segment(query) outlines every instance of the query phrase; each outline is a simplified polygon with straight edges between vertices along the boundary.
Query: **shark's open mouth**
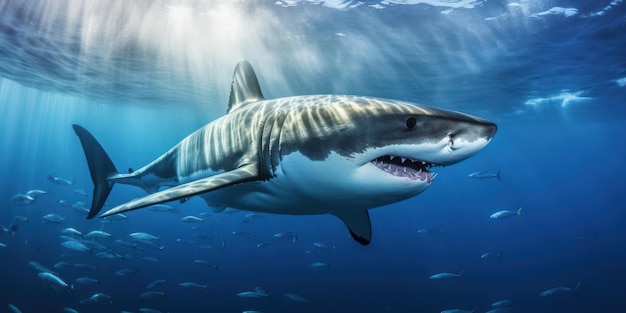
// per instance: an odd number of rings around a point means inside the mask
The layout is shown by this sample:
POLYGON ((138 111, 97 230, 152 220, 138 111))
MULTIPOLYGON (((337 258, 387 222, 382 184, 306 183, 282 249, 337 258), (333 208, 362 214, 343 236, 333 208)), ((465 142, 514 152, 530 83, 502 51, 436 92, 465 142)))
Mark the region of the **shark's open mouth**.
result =
POLYGON ((384 171, 392 175, 402 177, 407 177, 414 180, 428 181, 429 184, 436 177, 436 173, 431 173, 429 170, 434 164, 419 160, 417 160, 396 156, 386 155, 372 160, 372 164, 384 171))

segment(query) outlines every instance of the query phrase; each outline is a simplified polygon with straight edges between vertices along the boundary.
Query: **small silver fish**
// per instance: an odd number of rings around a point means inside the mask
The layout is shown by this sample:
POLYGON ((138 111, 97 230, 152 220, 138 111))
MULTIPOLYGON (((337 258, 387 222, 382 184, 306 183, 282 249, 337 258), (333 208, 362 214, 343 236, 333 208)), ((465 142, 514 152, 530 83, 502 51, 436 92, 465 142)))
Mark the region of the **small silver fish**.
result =
POLYGON ((39 272, 48 272, 53 274, 58 275, 57 273, 45 267, 38 262, 30 261, 32 262, 28 262, 29 265, 39 272))
POLYGON ((489 259, 502 258, 502 254, 501 253, 491 252, 487 252, 481 255, 482 260, 483 259, 489 259))
POLYGON ((47 175, 48 180, 56 184, 64 186, 70 186, 74 184, 74 181, 72 181, 58 177, 51 175, 47 175))
POLYGON ((191 282, 183 282, 178 285, 185 288, 195 289, 198 288, 203 289, 201 288, 206 288, 209 286, 207 285, 202 285, 197 283, 191 282))
POLYGON ((83 235, 81 232, 73 228, 65 228, 65 229, 61 231, 61 234, 74 237, 82 237, 83 235))
POLYGON ((513 305, 513 301, 509 300, 501 300, 493 303, 492 304, 493 307, 509 307, 513 305))
POLYGON ((271 246, 274 243, 270 242, 262 242, 258 244, 257 243, 257 248, 262 248, 271 246))
POLYGON ((35 198, 39 198, 44 196, 48 193, 47 192, 42 190, 35 189, 33 190, 29 190, 26 194, 27 196, 35 198))
POLYGON ((99 280, 93 278, 87 277, 80 277, 76 279, 75 282, 79 284, 86 285, 99 283, 99 280))
POLYGON ((293 293, 285 293, 284 296, 289 299, 298 302, 310 302, 307 299, 297 294, 293 293))
POLYGON ((519 208, 516 212, 512 211, 505 210, 499 211, 490 215, 490 218, 495 219, 504 218, 514 216, 520 216, 522 208, 519 208))
POLYGON ((153 263, 158 263, 159 261, 160 260, 154 257, 146 256, 145 256, 141 258, 141 260, 146 262, 153 263))
POLYGON ((31 196, 19 193, 10 198, 10 203, 15 205, 24 206, 32 204, 35 200, 35 198, 31 196))
POLYGON ((159 237, 146 233, 142 232, 138 232, 134 233, 128 234, 130 235, 128 236, 135 240, 144 240, 148 241, 157 242, 159 241, 159 237))
POLYGON ((318 248, 320 249, 324 249, 333 250, 336 248, 334 245, 331 245, 320 242, 314 242, 313 245, 318 248))
POLYGON ((166 292, 156 291, 148 291, 143 293, 138 297, 143 298, 147 298, 162 297, 166 297, 167 295, 167 293, 166 292))
POLYGON ((131 269, 125 268, 120 270, 115 273, 116 276, 125 277, 132 275, 136 275, 137 273, 137 269, 131 269))
POLYGON ((70 180, 59 177, 52 175, 48 175, 48 180, 58 185, 65 186, 70 186, 74 184, 74 182, 72 179, 70 182, 70 180))
POLYGON ((463 271, 462 270, 459 274, 445 272, 441 273, 435 274, 431 276, 430 275, 430 279, 435 280, 440 280, 453 278, 457 278, 462 276, 463 275, 463 271))
POLYGON ((497 178, 499 181, 501 172, 500 170, 496 173, 491 173, 483 171, 479 171, 471 173, 467 176, 470 178, 483 179, 493 178, 497 178))
POLYGON ((71 265, 70 263, 63 261, 59 262, 58 261, 55 265, 54 263, 54 268, 58 269, 62 269, 67 267, 71 265))
POLYGON ((186 216, 182 218, 181 221, 187 223, 204 223, 204 219, 194 216, 186 216))
POLYGON ((70 293, 73 288, 72 286, 68 284, 62 279, 54 274, 53 274, 49 272, 40 272, 38 275, 41 279, 54 289, 57 290, 64 290, 70 293))
POLYGON ((72 203, 66 200, 59 200, 58 203, 60 206, 67 207, 72 207, 72 203))
POLYGON ((77 263, 73 265, 75 266, 73 267, 78 268, 94 270, 97 270, 97 267, 93 265, 81 263, 77 263))
POLYGON ((253 235, 249 233, 244 231, 233 231, 232 234, 234 236, 246 238, 251 238, 252 236, 253 235))
POLYGON ((167 284, 167 281, 163 279, 159 279, 150 283, 147 287, 147 289, 151 289, 156 288, 163 285, 167 284))
POLYGON ((88 303, 107 302, 112 303, 112 299, 111 296, 108 295, 103 293, 96 293, 86 299, 81 300, 80 302, 81 304, 88 303))
POLYGON ((193 262, 197 265, 204 267, 212 268, 216 270, 217 271, 219 271, 219 265, 217 264, 211 263, 207 261, 203 260, 194 260, 193 262))
POLYGON ((247 291, 245 292, 236 293, 238 297, 249 298, 257 298, 268 297, 268 295, 263 293, 260 293, 256 291, 247 291))
POLYGON ((297 242, 297 235, 294 233, 290 231, 286 231, 288 232, 283 232, 274 234, 273 237, 273 238, 280 239, 292 240, 293 244, 297 242))
POLYGON ((430 235, 435 234, 439 235, 443 234, 443 229, 425 228, 421 228, 423 229, 418 229, 417 232, 421 234, 426 234, 430 235))
POLYGON ((44 223, 45 222, 57 224, 63 224, 64 222, 64 218, 56 214, 47 214, 43 216, 44 223))
POLYGON ((545 297, 546 296, 550 296, 561 295, 571 293, 577 293, 580 287, 581 283, 579 280, 575 288, 563 287, 561 286, 549 289, 542 292, 538 295, 545 297))
POLYGON ((74 193, 81 196, 87 196, 88 194, 85 190, 81 189, 76 189, 75 188, 74 193))
POLYGON ((255 287, 255 291, 251 291, 241 292, 237 294, 237 296, 247 298, 254 298, 269 297, 269 295, 265 290, 260 287, 256 286, 258 287, 255 287))
POLYGON ((85 245, 79 242, 75 241, 66 241, 62 243, 61 242, 61 246, 68 249, 81 252, 86 252, 90 253, 91 251, 91 249, 85 245))
POLYGON ((88 237, 104 239, 112 237, 112 235, 106 232, 98 230, 97 230, 89 232, 86 236, 88 237))

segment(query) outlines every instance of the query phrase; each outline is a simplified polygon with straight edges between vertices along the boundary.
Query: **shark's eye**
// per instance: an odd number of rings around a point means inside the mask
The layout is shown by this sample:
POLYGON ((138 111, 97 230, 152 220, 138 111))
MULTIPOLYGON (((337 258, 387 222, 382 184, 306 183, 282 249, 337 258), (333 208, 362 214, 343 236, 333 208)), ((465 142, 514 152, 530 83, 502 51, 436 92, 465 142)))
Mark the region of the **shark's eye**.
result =
POLYGON ((415 127, 416 126, 416 122, 417 122, 415 118, 414 117, 410 117, 406 120, 406 124, 407 128, 411 129, 415 127))

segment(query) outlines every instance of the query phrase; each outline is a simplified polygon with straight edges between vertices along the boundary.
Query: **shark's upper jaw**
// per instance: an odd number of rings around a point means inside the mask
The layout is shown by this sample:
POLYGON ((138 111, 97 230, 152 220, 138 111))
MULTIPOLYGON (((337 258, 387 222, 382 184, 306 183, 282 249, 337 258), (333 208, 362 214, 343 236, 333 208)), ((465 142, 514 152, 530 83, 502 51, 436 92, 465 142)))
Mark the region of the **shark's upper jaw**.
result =
POLYGON ((419 136, 408 135, 403 143, 394 143, 367 151, 358 157, 362 165, 373 166, 385 174, 384 178, 389 180, 387 184, 397 182, 403 185, 410 184, 417 188, 424 188, 432 183, 437 174, 432 172, 430 168, 450 165, 461 161, 475 154, 487 145, 495 132, 495 125, 491 124, 484 125, 459 122, 453 125, 450 130, 441 132, 439 138, 433 138, 425 140, 419 136), (481 134, 481 136, 474 135, 481 134))
POLYGON ((424 181, 431 183, 436 176, 436 173, 430 172, 430 168, 434 166, 434 164, 421 160, 391 155, 385 155, 375 159, 371 162, 374 166, 391 175, 401 177, 405 177, 414 180, 424 181))

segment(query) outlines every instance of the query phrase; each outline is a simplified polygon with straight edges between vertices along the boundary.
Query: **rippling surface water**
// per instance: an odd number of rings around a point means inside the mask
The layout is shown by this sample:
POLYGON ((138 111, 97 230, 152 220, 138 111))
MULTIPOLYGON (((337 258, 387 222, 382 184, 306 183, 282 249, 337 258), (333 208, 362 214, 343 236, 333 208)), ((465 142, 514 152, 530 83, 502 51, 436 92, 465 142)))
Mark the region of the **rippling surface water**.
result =
MULTIPOLYGON (((451 1, 429 0, 387 1, 0 1, 0 176, 4 181, 0 190, 0 225, 17 230, 0 235, 0 279, 11 284, 0 295, 0 306, 14 305, 24 312, 42 312, 41 302, 53 313, 69 306, 81 312, 113 312, 151 308, 164 312, 238 312, 255 309, 264 312, 437 312, 455 308, 487 312, 495 300, 513 300, 512 312, 587 312, 626 309, 622 295, 625 232, 621 179, 626 173, 624 143, 626 87, 626 4, 621 1, 451 1), (478 155, 453 167, 440 169, 431 189, 413 199, 371 211, 375 241, 365 248, 354 244, 340 222, 331 216, 246 215, 251 212, 211 213, 200 199, 170 204, 176 212, 136 211, 122 221, 85 220, 78 202, 90 203, 92 185, 80 145, 70 126, 78 122, 95 134, 119 168, 138 168, 154 159, 191 132, 226 112, 233 68, 241 58, 250 61, 257 73, 266 98, 312 94, 353 94, 398 99, 457 110, 487 118, 500 125, 494 141, 478 155), (61 231, 69 226, 85 233, 100 229, 113 235, 89 254, 62 247, 61 231), (74 285, 72 292, 56 291, 45 285, 29 262, 38 262, 74 285), (135 231, 160 235, 162 250, 116 243, 135 231), (35 188, 48 193, 26 205, 18 205, 12 198, 35 188), (521 215, 500 220, 489 219, 491 213, 523 207, 521 215), (157 289, 168 295, 139 297, 158 278, 168 281, 157 289), (271 296, 244 299, 236 294, 259 286, 271 296), (571 287, 571 293, 543 298, 539 293, 557 286, 571 287), (501 172, 500 179, 474 179, 467 176, 474 171, 501 172), (440 272, 463 273, 459 278, 437 281, 428 278, 440 272), (80 303, 99 291, 111 296, 111 301, 80 303), (51 212, 64 218, 63 225, 41 221, 51 212), (49 181, 46 175, 55 175, 74 183, 68 187, 49 181), (201 216, 205 223, 191 224, 180 221, 186 215, 201 216), (272 237, 288 231, 297 234, 296 242, 272 237), (77 277, 97 278, 96 284, 76 284, 77 277), (189 281, 208 287, 191 289, 178 285, 189 281), (485 252, 497 252, 501 257, 481 259, 485 252), (115 274, 126 267, 131 275, 115 274), (22 216, 29 222, 14 223, 22 216)), ((117 185, 108 201, 114 206, 145 194, 141 189, 117 185)))

